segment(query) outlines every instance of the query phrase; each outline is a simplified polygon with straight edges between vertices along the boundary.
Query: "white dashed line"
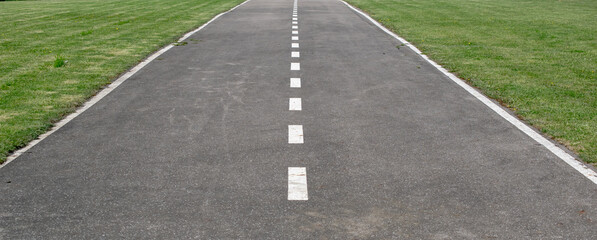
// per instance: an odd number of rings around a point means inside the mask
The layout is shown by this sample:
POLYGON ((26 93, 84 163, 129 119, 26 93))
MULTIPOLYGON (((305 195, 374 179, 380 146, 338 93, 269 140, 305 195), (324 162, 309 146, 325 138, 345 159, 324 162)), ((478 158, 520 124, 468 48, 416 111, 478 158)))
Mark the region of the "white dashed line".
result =
POLYGON ((300 63, 291 63, 290 71, 291 70, 296 71, 300 70, 300 63))
POLYGON ((302 103, 301 98, 289 98, 289 111, 301 111, 302 109, 302 103))
MULTIPOLYGON (((308 200, 308 194, 306 170, 306 167, 288 167, 288 201, 304 201, 308 200)), ((304 143, 303 132, 303 125, 288 125, 288 144, 300 144, 304 143)), ((289 98, 289 111, 302 111, 302 98, 289 98)), ((292 25, 293 23, 292 29, 298 29, 297 14, 297 0, 294 0, 293 18, 292 25)), ((290 78, 290 88, 301 88, 301 78, 290 78)), ((300 58, 300 51, 291 51, 291 58, 300 58)), ((291 70, 300 70, 300 63, 291 63, 291 70)), ((299 43, 291 42, 291 48, 299 48, 299 43)), ((292 41, 297 41, 299 40, 298 36, 292 36, 292 41)), ((292 31, 292 35, 298 35, 298 31, 292 31)))
POLYGON ((306 167, 288 167, 288 200, 301 200, 303 201, 308 200, 308 191, 307 184, 306 167))
POLYGON ((301 88, 301 79, 299 78, 290 78, 290 87, 293 88, 301 88))
POLYGON ((303 132, 303 126, 301 125, 288 125, 288 143, 291 144, 302 144, 304 143, 303 132))

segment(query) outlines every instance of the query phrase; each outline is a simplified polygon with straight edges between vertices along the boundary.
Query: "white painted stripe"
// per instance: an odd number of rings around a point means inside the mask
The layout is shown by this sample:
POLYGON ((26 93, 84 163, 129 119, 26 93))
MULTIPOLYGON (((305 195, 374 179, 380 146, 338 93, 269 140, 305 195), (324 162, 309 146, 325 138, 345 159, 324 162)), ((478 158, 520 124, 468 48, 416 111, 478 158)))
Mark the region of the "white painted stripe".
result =
POLYGON ((293 201, 293 200, 304 201, 308 200, 308 189, 307 182, 306 167, 288 167, 288 200, 293 201))
POLYGON ((302 109, 302 103, 301 98, 289 98, 289 111, 301 111, 302 109))
POLYGON ((300 70, 300 63, 291 63, 291 70, 296 71, 300 70))
POLYGON ((298 33, 298 31, 292 31, 292 34, 297 35, 298 33))
POLYGON ((296 21, 292 21, 292 24, 298 24, 298 22, 296 21))
POLYGON ((288 143, 291 144, 302 144, 304 143, 303 132, 303 126, 301 125, 289 125, 288 128, 288 143))
POLYGON ((292 53, 291 51, 291 57, 295 58, 299 58, 300 56, 300 52, 293 51, 292 53))
POLYGON ((294 48, 299 48, 299 43, 291 43, 291 47, 294 48))
MULTIPOLYGON (((7 157, 6 161, 0 165, 0 169, 20 156, 58 130, 102 99, 123 83, 125 81, 151 62, 174 46, 174 44, 170 44, 155 52, 144 60, 126 72, 87 101, 79 108, 58 122, 48 131, 42 134, 22 148, 17 150, 7 157)), ((202 29, 220 17, 228 13, 252 0, 247 0, 229 10, 217 15, 201 26, 183 35, 177 42, 181 42, 202 29)))
POLYGON ((234 7, 227 11, 221 13, 217 15, 213 18, 198 28, 182 36, 178 41, 178 42, 182 42, 183 41, 192 35, 199 31, 212 22, 223 15, 228 13, 245 4, 251 0, 247 0, 242 3, 234 7))
POLYGON ((299 78, 290 78, 290 87, 293 88, 301 88, 301 79, 299 78))
POLYGON ((292 29, 298 29, 298 26, 294 25, 293 24, 292 29))
POLYGON ((419 49, 404 39, 386 28, 366 14, 347 3, 342 0, 339 0, 353 10, 366 18, 376 26, 408 47, 441 72, 454 82, 463 88, 495 112, 534 140, 542 145, 569 165, 582 174, 594 183, 597 184, 597 173, 586 165, 576 159, 561 148, 560 148, 514 116, 513 116, 481 93, 454 75, 422 53, 419 49))
POLYGON ((299 19, 295 17, 296 18, 292 18, 293 21, 297 21, 299 19))
POLYGON ((297 36, 292 36, 291 40, 297 41, 298 39, 299 41, 299 37, 297 36))

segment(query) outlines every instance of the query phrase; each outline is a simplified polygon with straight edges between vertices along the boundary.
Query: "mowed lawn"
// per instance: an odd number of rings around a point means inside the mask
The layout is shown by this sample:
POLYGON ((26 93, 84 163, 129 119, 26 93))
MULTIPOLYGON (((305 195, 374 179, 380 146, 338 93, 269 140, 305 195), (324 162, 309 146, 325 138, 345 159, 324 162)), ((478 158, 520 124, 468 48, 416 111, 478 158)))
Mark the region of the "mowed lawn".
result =
POLYGON ((531 124, 576 152, 586 162, 597 164, 597 0, 438 0, 348 0, 348 2, 365 11, 384 25, 412 43, 437 62, 478 88, 490 97, 497 99, 531 124))
POLYGON ((228 10, 244 0, 179 0, 175 1, 153 0, 49 0, 45 1, 0 1, 0 164, 10 152, 34 139, 75 108, 124 71, 133 66, 149 54, 163 46, 176 40, 186 32, 200 26, 219 13, 228 10))

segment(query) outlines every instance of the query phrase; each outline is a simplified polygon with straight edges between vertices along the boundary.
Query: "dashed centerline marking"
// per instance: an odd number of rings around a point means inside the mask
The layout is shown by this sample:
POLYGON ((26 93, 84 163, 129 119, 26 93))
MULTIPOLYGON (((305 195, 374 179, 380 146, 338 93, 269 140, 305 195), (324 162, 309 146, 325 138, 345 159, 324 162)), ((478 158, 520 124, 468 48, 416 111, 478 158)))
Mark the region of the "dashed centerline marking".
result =
POLYGON ((301 111, 302 109, 302 103, 301 98, 289 98, 289 111, 301 111))
POLYGON ((308 191, 307 184, 306 167, 288 167, 288 200, 308 200, 308 191))
MULTIPOLYGON (((293 201, 304 201, 308 200, 308 193, 306 173, 306 167, 288 167, 288 200, 293 201)), ((288 144, 304 144, 303 129, 303 125, 288 125, 288 144)), ((289 111, 302 111, 302 98, 289 98, 289 111)), ((292 21, 292 29, 298 29, 297 6, 297 0, 294 0, 293 16, 292 21)), ((301 78, 290 78, 290 88, 301 88, 301 78)), ((299 41, 298 33, 298 30, 293 30, 291 37, 292 41, 299 41)), ((291 62, 291 70, 296 71, 300 70, 300 63, 291 62)), ((291 58, 300 58, 300 51, 291 51, 291 58)), ((292 42, 290 47, 294 49, 299 49, 299 42, 292 42)))
POLYGON ((288 143, 291 144, 303 144, 304 142, 303 130, 303 126, 301 125, 288 125, 288 143))
POLYGON ((299 78, 290 78, 290 87, 293 88, 301 88, 301 79, 299 78))

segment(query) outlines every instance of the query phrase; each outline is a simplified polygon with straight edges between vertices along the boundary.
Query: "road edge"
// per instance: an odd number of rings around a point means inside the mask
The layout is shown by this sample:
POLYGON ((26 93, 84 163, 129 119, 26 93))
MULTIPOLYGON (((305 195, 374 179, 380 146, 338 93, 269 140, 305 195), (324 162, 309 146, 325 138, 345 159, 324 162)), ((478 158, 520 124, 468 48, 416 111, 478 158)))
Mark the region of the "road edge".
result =
MULTIPOLYGON (((154 60, 155 59, 175 46, 175 44, 170 44, 165 46, 152 54, 141 62, 127 71, 114 81, 88 100, 74 112, 68 115, 56 123, 54 125, 50 130, 40 135, 34 140, 30 141, 26 146, 19 149, 10 154, 2 164, 0 164, 0 169, 1 169, 13 161, 43 140, 61 128, 79 115, 84 112, 102 99, 128 79, 154 60)), ((224 12, 220 13, 199 27, 185 34, 176 42, 179 43, 185 40, 192 35, 204 28, 209 24, 224 15, 247 3, 252 0, 245 0, 245 1, 224 12)))
POLYGON ((566 163, 597 185, 597 173, 592 169, 543 136, 515 116, 509 113, 500 106, 484 95, 480 91, 469 85, 463 80, 457 77, 422 53, 419 49, 409 42, 388 29, 367 14, 343 0, 337 0, 343 3, 355 12, 363 16, 376 26, 389 35, 398 40, 417 54, 454 82, 487 106, 503 118, 509 122, 521 131, 537 142, 542 145, 566 163))

